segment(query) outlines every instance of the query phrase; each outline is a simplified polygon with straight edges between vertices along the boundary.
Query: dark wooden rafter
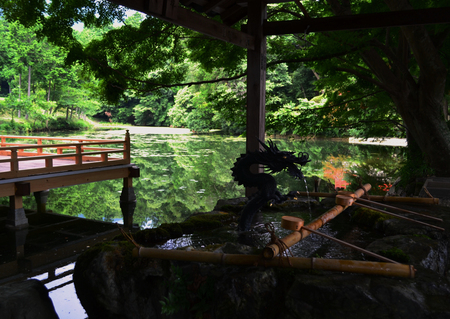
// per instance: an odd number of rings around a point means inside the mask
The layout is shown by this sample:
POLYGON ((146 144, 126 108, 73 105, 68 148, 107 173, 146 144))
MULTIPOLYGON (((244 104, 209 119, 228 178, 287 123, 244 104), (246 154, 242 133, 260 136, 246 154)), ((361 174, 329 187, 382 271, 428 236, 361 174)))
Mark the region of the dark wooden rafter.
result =
POLYGON ((214 9, 222 5, 223 4, 229 0, 213 0, 211 1, 210 1, 205 5, 203 9, 205 13, 209 13, 210 12, 214 9))
POLYGON ((111 2, 161 19, 190 29, 223 41, 231 43, 247 49, 254 49, 254 37, 216 21, 208 18, 179 6, 178 0, 110 0, 111 2))
POLYGON ((320 32, 377 28, 393 27, 415 25, 450 23, 450 7, 443 7, 441 8, 421 9, 364 14, 318 18, 307 18, 299 20, 268 22, 264 23, 264 35, 276 35, 291 34, 309 32, 320 32))
POLYGON ((233 5, 228 8, 220 15, 222 20, 222 21, 226 21, 229 18, 235 14, 239 11, 243 9, 241 6, 237 5, 233 5))
POLYGON ((224 18, 223 23, 229 26, 231 26, 235 24, 245 18, 246 18, 247 14, 247 8, 241 7, 241 8, 225 19, 224 18))

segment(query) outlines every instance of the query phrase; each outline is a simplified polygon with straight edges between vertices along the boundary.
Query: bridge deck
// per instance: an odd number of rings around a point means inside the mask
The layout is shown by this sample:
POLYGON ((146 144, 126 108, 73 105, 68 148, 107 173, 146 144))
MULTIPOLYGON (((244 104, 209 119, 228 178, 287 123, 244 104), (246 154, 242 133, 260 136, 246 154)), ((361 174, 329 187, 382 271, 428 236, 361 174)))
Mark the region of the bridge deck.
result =
MULTIPOLYGON (((124 180, 121 199, 121 203, 129 203, 130 208, 123 208, 129 210, 126 215, 130 215, 134 209, 135 196, 132 186, 132 178, 139 177, 139 169, 130 162, 130 138, 128 130, 124 140, 104 140, 44 137, 4 136, 0 136, 0 197, 10 197, 10 213, 7 224, 15 228, 28 227, 28 222, 24 212, 22 197, 33 193, 36 198, 40 197, 39 201, 46 200, 46 196, 38 193, 45 192, 49 189, 120 178, 124 180)), ((41 212, 45 212, 45 204, 40 208, 41 212)), ((128 220, 131 224, 132 217, 128 220)))
POLYGON ((0 284, 4 276, 18 276, 22 273, 29 273, 46 264, 67 258, 73 259, 75 255, 97 242, 109 239, 120 233, 116 225, 109 223, 49 213, 46 208, 49 189, 113 179, 123 179, 123 186, 120 198, 120 205, 123 216, 123 223, 126 228, 133 228, 133 215, 136 204, 136 199, 132 185, 132 179, 139 176, 139 169, 130 162, 130 137, 128 131, 124 140, 102 140, 32 137, 0 136, 0 197, 9 197, 9 207, 0 208, 0 271, 0 284), (37 211, 24 210, 22 197, 33 193, 37 203, 37 211))

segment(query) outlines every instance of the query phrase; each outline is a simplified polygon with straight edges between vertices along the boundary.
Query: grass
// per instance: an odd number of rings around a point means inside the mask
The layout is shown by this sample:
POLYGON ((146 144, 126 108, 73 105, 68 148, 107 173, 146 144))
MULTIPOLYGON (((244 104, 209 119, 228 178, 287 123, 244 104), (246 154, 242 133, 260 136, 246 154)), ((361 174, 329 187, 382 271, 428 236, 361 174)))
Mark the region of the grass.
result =
MULTIPOLYGON (((99 128, 105 127, 109 128, 114 127, 120 127, 124 125, 119 123, 102 122, 96 121, 92 119, 86 118, 86 120, 80 119, 76 116, 67 120, 66 119, 66 112, 57 112, 48 122, 48 128, 46 125, 45 121, 35 119, 30 117, 27 121, 23 115, 19 119, 16 114, 13 118, 11 113, 6 113, 0 114, 0 132, 5 133, 16 134, 20 133, 21 134, 40 131, 74 130, 79 130, 99 128)), ((0 97, 0 101, 5 99, 0 97)))

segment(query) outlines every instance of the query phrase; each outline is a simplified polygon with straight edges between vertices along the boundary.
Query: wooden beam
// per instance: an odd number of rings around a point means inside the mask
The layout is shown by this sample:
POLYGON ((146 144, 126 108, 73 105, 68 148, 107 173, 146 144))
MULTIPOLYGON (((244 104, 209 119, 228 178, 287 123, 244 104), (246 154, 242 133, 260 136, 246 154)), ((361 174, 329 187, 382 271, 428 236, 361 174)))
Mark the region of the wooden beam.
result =
POLYGON ((211 0, 205 5, 203 9, 205 13, 208 13, 216 7, 221 5, 222 4, 228 0, 211 0))
POLYGON ((223 21, 227 19, 237 12, 243 8, 235 4, 235 6, 230 7, 221 14, 220 17, 222 20, 223 21))
POLYGON ((234 44, 247 49, 254 49, 254 37, 240 31, 227 26, 221 23, 198 14, 178 6, 178 3, 176 10, 173 6, 176 4, 171 0, 109 0, 109 1, 146 14, 192 30, 217 39, 234 44))
POLYGON ((223 21, 225 25, 231 26, 235 24, 246 17, 247 15, 247 8, 240 8, 242 9, 238 11, 234 14, 223 21))
POLYGON ((15 196, 17 183, 22 182, 30 183, 30 192, 36 192, 54 188, 108 180, 123 178, 127 178, 131 175, 135 175, 140 174, 133 164, 128 164, 108 167, 95 168, 77 171, 71 171, 58 173, 46 174, 9 179, 1 180, 0 183, 0 197, 15 196))
POLYGON ((232 6, 227 9, 220 15, 222 20, 223 21, 227 20, 230 17, 235 14, 243 8, 237 5, 233 5, 235 6, 232 6))
POLYGON ((392 27, 416 25, 437 24, 450 23, 450 7, 423 9, 375 13, 351 15, 320 18, 316 18, 286 21, 268 22, 264 22, 264 35, 276 35, 291 34, 308 32, 320 32, 363 29, 392 27))
POLYGON ((26 182, 19 182, 15 183, 15 196, 27 196, 31 194, 31 192, 30 183, 26 182))

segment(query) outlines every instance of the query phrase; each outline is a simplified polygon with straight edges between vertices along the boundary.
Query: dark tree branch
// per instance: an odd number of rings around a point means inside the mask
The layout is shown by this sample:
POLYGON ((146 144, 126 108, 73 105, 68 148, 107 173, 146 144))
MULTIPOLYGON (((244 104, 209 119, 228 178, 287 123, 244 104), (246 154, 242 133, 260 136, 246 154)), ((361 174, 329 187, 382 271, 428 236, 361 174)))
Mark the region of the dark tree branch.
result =
POLYGON ((354 75, 373 84, 382 89, 386 91, 389 91, 389 87, 387 86, 383 83, 378 81, 355 70, 347 68, 337 67, 335 70, 349 73, 354 75))
POLYGON ((299 14, 289 10, 285 9, 276 9, 278 10, 273 10, 268 13, 268 18, 269 18, 277 14, 278 13, 286 13, 292 15, 297 18, 301 19, 304 18, 303 16, 299 14))
POLYGON ((364 123, 392 123, 396 125, 398 127, 400 127, 406 130, 406 127, 401 123, 400 123, 397 121, 389 119, 385 119, 387 120, 361 120, 354 123, 348 123, 347 125, 341 126, 334 126, 322 127, 325 129, 330 128, 328 129, 335 128, 342 128, 346 129, 360 126, 364 123))
POLYGON ((391 48, 386 45, 375 39, 371 41, 373 45, 383 51, 386 55, 392 62, 392 65, 399 70, 399 71, 404 77, 411 85, 415 85, 416 83, 414 79, 408 69, 407 66, 408 57, 407 56, 408 50, 404 46, 408 44, 404 42, 399 49, 401 51, 398 56, 393 52, 391 48))
POLYGON ((332 105, 333 106, 329 106, 318 108, 313 109, 316 110, 329 108, 332 108, 338 106, 344 105, 349 103, 361 100, 367 97, 373 96, 379 93, 385 92, 382 90, 378 90, 380 91, 376 91, 357 98, 345 101, 341 103, 332 105))
POLYGON ((293 59, 286 59, 274 61, 267 63, 267 67, 278 64, 283 63, 298 63, 307 62, 320 61, 338 57, 344 56, 350 53, 355 52, 361 49, 362 48, 353 48, 353 49, 346 51, 322 56, 318 57, 308 57, 293 59))

